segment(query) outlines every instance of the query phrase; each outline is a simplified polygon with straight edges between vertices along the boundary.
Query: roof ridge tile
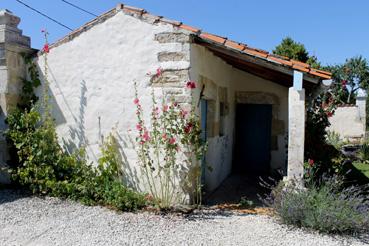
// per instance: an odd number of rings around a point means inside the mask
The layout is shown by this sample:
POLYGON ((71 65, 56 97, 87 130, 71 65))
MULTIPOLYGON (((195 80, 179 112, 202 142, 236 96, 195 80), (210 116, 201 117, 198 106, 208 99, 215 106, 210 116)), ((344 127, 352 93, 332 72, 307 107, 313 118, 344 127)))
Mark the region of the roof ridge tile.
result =
POLYGON ((71 40, 81 32, 88 29, 92 26, 107 18, 106 16, 111 16, 116 14, 119 10, 123 10, 123 12, 136 17, 141 18, 141 17, 152 24, 161 22, 175 26, 184 30, 192 32, 198 37, 224 46, 235 50, 273 62, 278 63, 303 72, 326 79, 330 79, 332 74, 327 71, 312 68, 309 64, 305 63, 286 57, 270 53, 267 51, 262 49, 250 47, 246 44, 230 40, 226 37, 224 37, 214 34, 200 31, 201 29, 190 26, 178 21, 165 18, 150 13, 144 9, 126 5, 121 3, 118 3, 115 8, 99 16, 55 42, 50 46, 54 47, 61 43, 65 42, 67 40, 71 40))

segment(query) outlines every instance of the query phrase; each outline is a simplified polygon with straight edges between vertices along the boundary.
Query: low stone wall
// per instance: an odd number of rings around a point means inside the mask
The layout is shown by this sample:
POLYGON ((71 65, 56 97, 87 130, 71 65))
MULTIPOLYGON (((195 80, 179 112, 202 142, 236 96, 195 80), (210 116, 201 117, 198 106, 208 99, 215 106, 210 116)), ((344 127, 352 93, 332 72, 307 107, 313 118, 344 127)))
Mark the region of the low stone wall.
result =
POLYGON ((334 132, 339 134, 342 140, 347 140, 351 142, 358 142, 362 140, 365 136, 366 127, 366 123, 365 114, 363 116, 360 111, 360 107, 356 105, 351 105, 353 106, 348 106, 338 107, 335 112, 333 116, 329 120, 332 126, 328 127, 329 132, 334 132))

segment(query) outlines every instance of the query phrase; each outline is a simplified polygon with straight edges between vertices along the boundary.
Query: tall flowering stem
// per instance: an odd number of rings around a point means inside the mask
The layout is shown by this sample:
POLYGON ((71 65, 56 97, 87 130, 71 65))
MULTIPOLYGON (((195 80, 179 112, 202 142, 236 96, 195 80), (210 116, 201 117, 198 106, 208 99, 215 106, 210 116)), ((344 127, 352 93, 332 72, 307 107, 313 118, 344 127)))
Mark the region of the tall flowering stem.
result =
POLYGON ((44 45, 42 49, 44 61, 44 69, 43 67, 44 76, 43 97, 41 104, 42 109, 44 112, 44 119, 45 123, 50 123, 52 122, 51 115, 51 109, 49 93, 49 87, 50 85, 48 79, 48 57, 49 49, 48 38, 49 32, 45 29, 41 30, 44 36, 44 45))
MULTIPOLYGON (((137 135, 136 139, 139 162, 143 168, 144 176, 149 187, 151 193, 160 208, 168 208, 176 204, 184 202, 182 193, 190 194, 190 199, 192 203, 200 204, 201 189, 199 189, 201 172, 200 161, 206 150, 206 145, 201 139, 201 134, 199 119, 195 112, 195 105, 193 102, 191 108, 186 109, 169 97, 162 90, 162 100, 159 104, 153 89, 152 94, 152 105, 150 117, 150 124, 146 126, 143 117, 143 109, 140 103, 137 90, 137 85, 135 84, 136 92, 134 102, 136 106, 137 124, 137 135)), ((187 89, 192 90, 196 88, 195 82, 190 82, 186 84, 187 89)), ((155 76, 162 76, 162 72, 158 72, 155 76)))

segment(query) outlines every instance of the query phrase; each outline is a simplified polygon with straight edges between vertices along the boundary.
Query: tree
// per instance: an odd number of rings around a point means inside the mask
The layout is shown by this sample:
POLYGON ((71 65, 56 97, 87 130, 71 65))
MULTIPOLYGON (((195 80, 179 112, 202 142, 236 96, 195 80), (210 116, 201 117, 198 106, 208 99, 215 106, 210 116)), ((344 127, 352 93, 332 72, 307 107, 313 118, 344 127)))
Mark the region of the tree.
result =
POLYGON ((331 92, 339 96, 339 100, 343 103, 351 104, 354 103, 357 90, 360 89, 369 90, 369 65, 367 60, 361 56, 358 56, 348 59, 347 59, 345 63, 340 65, 328 66, 327 70, 331 71, 334 83, 331 92))
POLYGON ((304 45, 300 43, 296 42, 291 38, 287 37, 282 40, 282 42, 273 50, 273 54, 275 54, 283 56, 299 61, 307 63, 313 67, 314 68, 319 68, 321 65, 316 56, 312 55, 313 56, 310 56, 304 45))

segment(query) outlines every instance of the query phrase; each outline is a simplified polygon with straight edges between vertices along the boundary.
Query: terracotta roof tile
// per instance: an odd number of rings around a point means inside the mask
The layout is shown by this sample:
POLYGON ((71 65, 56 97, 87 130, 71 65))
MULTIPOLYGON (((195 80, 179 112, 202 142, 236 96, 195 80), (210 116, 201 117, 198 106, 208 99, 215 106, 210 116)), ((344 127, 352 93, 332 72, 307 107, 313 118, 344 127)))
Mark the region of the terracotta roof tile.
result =
POLYGON ((52 45, 51 47, 53 47, 68 40, 72 39, 80 33, 90 28, 94 25, 101 22, 101 19, 105 19, 122 10, 125 12, 135 16, 142 16, 144 20, 153 23, 163 22, 194 33, 198 37, 206 41, 210 41, 222 45, 227 48, 235 49, 244 53, 250 55, 272 62, 278 63, 284 66, 304 72, 325 79, 331 79, 331 74, 330 72, 310 68, 310 65, 296 60, 291 60, 286 57, 276 55, 260 49, 252 48, 244 44, 229 40, 227 38, 212 34, 203 32, 199 29, 182 23, 178 21, 166 19, 158 16, 147 13, 147 11, 143 9, 129 6, 122 4, 118 4, 115 8, 104 14, 98 17, 64 37, 52 45))
POLYGON ((178 27, 195 33, 199 33, 201 30, 197 28, 187 25, 183 24, 182 24, 178 27))
POLYGON ((269 54, 267 58, 269 60, 271 60, 278 63, 288 66, 292 66, 292 62, 288 60, 280 58, 276 56, 272 55, 269 54))
POLYGON ((303 72, 309 72, 310 70, 308 67, 304 66, 300 66, 299 64, 293 63, 292 68, 303 72))
POLYGON ((128 12, 135 13, 142 15, 142 14, 148 12, 144 9, 130 6, 124 5, 123 6, 123 10, 128 12))
POLYGON ((332 74, 331 73, 316 69, 311 69, 309 73, 313 75, 327 79, 330 79, 332 74), (328 73, 330 74, 327 74, 328 73))
POLYGON ((202 38, 210 40, 217 43, 224 44, 226 40, 227 39, 213 34, 207 33, 201 33, 200 36, 202 38))
POLYGON ((327 75, 332 76, 332 73, 327 71, 316 69, 314 70, 318 72, 319 72, 319 73, 327 75))
POLYGON ((291 59, 285 56, 283 56, 275 54, 268 54, 271 56, 282 59, 283 60, 290 61, 291 59))
POLYGON ((183 23, 175 20, 172 20, 164 18, 163 18, 161 19, 160 20, 160 21, 166 23, 171 24, 175 26, 179 26, 183 23))
POLYGON ((232 41, 231 40, 227 40, 225 44, 226 46, 239 50, 239 51, 243 51, 246 47, 246 45, 232 41))
POLYGON ((295 60, 291 59, 291 61, 292 63, 302 67, 308 68, 311 66, 309 64, 305 63, 295 60))
POLYGON ((141 16, 145 19, 148 20, 150 20, 150 22, 155 23, 156 23, 163 17, 155 15, 149 13, 145 13, 141 16))
POLYGON ((269 53, 258 49, 255 49, 250 47, 246 47, 244 51, 245 53, 256 56, 264 58, 267 58, 268 54, 269 53))

